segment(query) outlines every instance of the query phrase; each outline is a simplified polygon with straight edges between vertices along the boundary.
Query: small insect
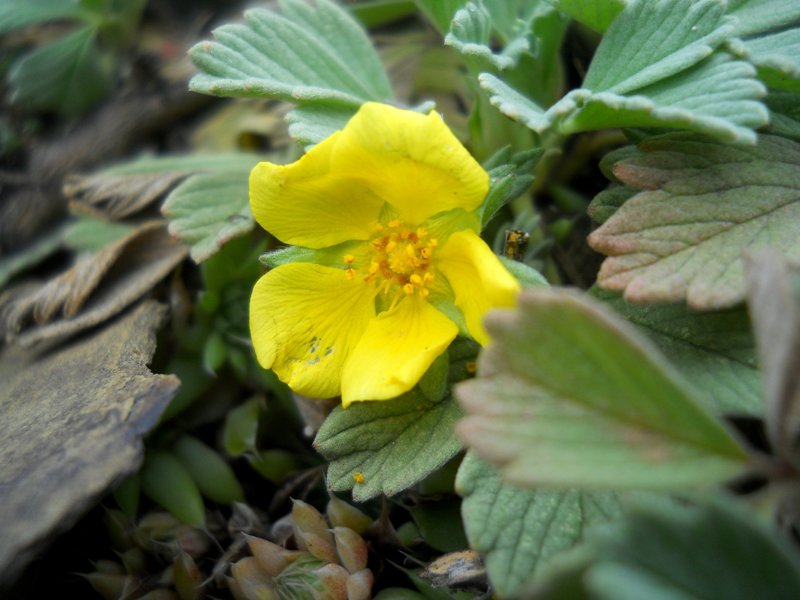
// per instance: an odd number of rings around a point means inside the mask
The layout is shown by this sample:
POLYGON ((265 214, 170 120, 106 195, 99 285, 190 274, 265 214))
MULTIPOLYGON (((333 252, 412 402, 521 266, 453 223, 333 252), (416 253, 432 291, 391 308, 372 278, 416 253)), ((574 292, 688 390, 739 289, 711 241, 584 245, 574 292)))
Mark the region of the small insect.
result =
POLYGON ((464 550, 446 554, 431 562, 420 575, 423 578, 429 580, 434 587, 446 587, 452 589, 485 589, 487 585, 486 571, 481 555, 472 550, 464 550))
POLYGON ((523 259, 524 254, 530 239, 530 234, 525 231, 517 229, 508 229, 505 233, 504 254, 507 258, 519 261, 523 259))

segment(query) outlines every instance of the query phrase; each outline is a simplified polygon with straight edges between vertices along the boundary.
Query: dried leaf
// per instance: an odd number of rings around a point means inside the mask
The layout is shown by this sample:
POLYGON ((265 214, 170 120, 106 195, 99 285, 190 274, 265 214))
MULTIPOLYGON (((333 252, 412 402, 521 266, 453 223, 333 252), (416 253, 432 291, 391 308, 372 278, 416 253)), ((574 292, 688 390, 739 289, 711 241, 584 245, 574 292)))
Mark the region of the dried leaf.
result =
POLYGON ((0 356, 0 486, 3 492, 0 507, 0 579, 12 577, 32 556, 38 546, 54 533, 66 529, 112 485, 137 469, 142 457, 141 436, 155 425, 179 384, 174 376, 151 374, 145 365, 152 357, 155 346, 155 332, 164 317, 164 309, 154 302, 145 302, 105 328, 58 349, 48 348, 46 352, 7 347, 0 356))
POLYGON ((37 325, 19 335, 19 343, 29 345, 45 339, 67 336, 97 324, 117 314, 133 302, 140 298, 169 273, 186 255, 188 250, 169 236, 161 222, 145 223, 134 232, 89 258, 80 262, 71 269, 50 282, 33 294, 20 299, 5 311, 6 338, 14 337, 25 329, 32 317, 37 325))
POLYGON ((776 454, 797 464, 800 460, 798 453, 800 442, 800 295, 792 285, 791 273, 785 258, 777 250, 766 250, 749 259, 747 269, 748 295, 749 308, 754 327, 763 375, 766 412, 765 423, 768 436, 776 454))
POLYGON ((123 218, 142 210, 169 191, 171 187, 191 173, 184 171, 161 172, 112 175, 102 172, 86 176, 72 176, 67 179, 63 189, 65 195, 71 199, 73 210, 81 213, 81 207, 88 207, 113 220, 123 218))

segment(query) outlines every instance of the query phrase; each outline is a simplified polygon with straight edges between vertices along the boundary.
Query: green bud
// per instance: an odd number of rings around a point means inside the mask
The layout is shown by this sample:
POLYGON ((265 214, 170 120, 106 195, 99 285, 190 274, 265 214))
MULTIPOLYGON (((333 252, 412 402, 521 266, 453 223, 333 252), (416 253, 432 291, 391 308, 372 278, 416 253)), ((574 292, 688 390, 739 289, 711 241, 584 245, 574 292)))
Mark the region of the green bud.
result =
POLYGON ((172 452, 188 472, 203 495, 216 502, 227 505, 242 501, 244 497, 244 493, 230 466, 220 454, 193 436, 183 435, 175 443, 172 448, 172 452))
POLYGON ((346 527, 354 531, 359 534, 363 534, 370 526, 374 520, 355 507, 333 495, 331 495, 326 511, 328 517, 333 527, 346 527))
POLYGON ((252 536, 246 536, 246 539, 252 553, 262 571, 271 577, 275 577, 281 573, 288 565, 292 563, 303 554, 297 551, 289 551, 282 547, 267 540, 252 536))
POLYGON ((119 554, 119 556, 123 563, 127 572, 133 574, 145 572, 146 558, 144 551, 138 547, 133 547, 126 551, 119 554))
POLYGON ((372 586, 375 578, 369 568, 350 574, 346 583, 347 593, 348 600, 368 600, 372 597, 371 592, 372 586))
POLYGON ((340 564, 346 568, 351 573, 355 573, 366 568, 368 557, 368 548, 362 537, 354 531, 345 527, 337 527, 333 529, 333 533, 340 564))
POLYGON ((159 505, 166 509, 183 522, 198 527, 203 527, 205 523, 205 508, 198 488, 188 471, 173 454, 163 451, 149 453, 141 472, 142 491, 159 505))

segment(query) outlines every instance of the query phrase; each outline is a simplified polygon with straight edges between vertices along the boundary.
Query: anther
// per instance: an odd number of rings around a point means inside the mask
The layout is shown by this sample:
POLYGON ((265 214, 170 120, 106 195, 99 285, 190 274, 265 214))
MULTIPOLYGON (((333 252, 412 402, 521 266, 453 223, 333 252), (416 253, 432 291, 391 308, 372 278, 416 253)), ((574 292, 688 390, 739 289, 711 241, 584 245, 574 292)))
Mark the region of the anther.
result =
POLYGON ((355 261, 355 256, 352 254, 346 254, 343 258, 345 264, 350 265, 355 261))
POLYGON ((408 295, 412 295, 414 292, 414 286, 410 283, 408 283, 403 286, 403 291, 408 295))

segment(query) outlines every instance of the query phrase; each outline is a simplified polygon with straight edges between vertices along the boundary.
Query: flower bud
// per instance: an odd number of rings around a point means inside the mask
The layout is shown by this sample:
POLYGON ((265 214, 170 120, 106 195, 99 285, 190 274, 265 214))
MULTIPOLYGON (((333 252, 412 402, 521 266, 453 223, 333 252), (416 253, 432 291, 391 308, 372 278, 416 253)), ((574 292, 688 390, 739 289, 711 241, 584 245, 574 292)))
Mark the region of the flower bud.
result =
POLYGON ((355 573, 366 568, 368 556, 368 548, 361 536, 351 529, 344 527, 335 527, 333 533, 340 564, 346 568, 351 573, 355 573))
POLYGON ((372 597, 371 592, 374 577, 372 573, 369 569, 364 569, 350 575, 346 583, 347 593, 348 600, 368 600, 372 597))
POLYGON ((174 586, 181 600, 196 600, 203 596, 203 592, 202 586, 203 580, 202 575, 193 558, 185 552, 181 552, 175 559, 173 566, 173 576, 174 586))
POLYGON ((300 500, 293 500, 292 516, 293 530, 298 548, 306 551, 305 538, 308 534, 312 534, 317 537, 326 542, 333 548, 334 544, 333 536, 329 530, 327 521, 313 506, 300 500))
POLYGON ((231 565, 231 572, 236 583, 236 593, 237 597, 240 595, 245 600, 277 600, 277 596, 272 585, 270 577, 261 571, 257 561, 254 557, 246 557, 231 565))
POLYGON ((271 577, 275 577, 281 573, 286 567, 297 559, 303 553, 296 551, 289 551, 282 547, 267 540, 252 536, 245 536, 249 547, 261 570, 271 577))
POLYGON ((331 495, 326 512, 332 526, 335 527, 346 527, 354 531, 359 534, 363 534, 367 529, 372 524, 373 520, 355 507, 333 495, 331 495))
POLYGON ((349 574, 342 566, 335 564, 328 564, 313 571, 320 581, 324 592, 317 597, 321 599, 332 600, 347 600, 348 596, 347 589, 347 581, 349 574))

